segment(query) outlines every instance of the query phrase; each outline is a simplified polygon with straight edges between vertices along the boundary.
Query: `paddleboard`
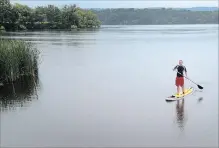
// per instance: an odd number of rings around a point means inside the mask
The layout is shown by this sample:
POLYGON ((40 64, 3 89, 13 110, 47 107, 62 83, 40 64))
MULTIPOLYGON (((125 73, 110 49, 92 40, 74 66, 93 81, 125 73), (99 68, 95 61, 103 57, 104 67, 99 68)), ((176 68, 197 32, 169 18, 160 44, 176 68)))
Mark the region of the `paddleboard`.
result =
POLYGON ((194 91, 194 88, 192 87, 188 87, 190 88, 185 89, 185 94, 184 94, 181 92, 178 96, 177 93, 174 94, 166 98, 167 101, 174 101, 183 99, 184 97, 190 94, 194 91))

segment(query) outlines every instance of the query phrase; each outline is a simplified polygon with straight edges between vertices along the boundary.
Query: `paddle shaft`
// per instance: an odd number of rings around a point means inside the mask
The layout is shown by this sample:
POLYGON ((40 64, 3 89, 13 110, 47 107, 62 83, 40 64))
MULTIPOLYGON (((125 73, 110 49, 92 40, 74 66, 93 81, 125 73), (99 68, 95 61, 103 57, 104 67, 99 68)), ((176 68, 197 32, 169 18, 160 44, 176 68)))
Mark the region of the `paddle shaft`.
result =
POLYGON ((177 73, 181 74, 181 75, 189 80, 195 84, 198 85, 198 84, 193 81, 179 72, 177 70, 177 73))

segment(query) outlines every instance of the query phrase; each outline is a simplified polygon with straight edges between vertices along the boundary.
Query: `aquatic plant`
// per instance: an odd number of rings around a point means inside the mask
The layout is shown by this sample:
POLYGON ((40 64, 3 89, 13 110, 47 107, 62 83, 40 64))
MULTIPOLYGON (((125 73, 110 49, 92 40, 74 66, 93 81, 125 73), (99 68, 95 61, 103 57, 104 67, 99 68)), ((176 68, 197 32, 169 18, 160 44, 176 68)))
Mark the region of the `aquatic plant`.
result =
POLYGON ((10 40, 0 39, 0 82, 7 83, 11 83, 19 79, 23 76, 31 76, 35 77, 38 73, 38 64, 39 52, 32 43, 27 42, 19 40, 10 40))
POLYGON ((28 76, 22 76, 22 78, 17 80, 13 84, 5 84, 4 87, 1 87, 0 92, 0 112, 11 110, 14 110, 21 107, 30 105, 32 101, 38 99, 38 95, 37 93, 40 88, 39 80, 37 74, 36 77, 28 76))

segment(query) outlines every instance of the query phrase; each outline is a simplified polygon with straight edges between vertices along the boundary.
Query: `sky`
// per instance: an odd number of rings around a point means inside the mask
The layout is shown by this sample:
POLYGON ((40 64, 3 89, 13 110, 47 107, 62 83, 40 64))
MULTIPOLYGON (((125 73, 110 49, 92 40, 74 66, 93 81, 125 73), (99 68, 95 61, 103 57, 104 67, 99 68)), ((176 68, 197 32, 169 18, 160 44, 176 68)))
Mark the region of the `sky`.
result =
POLYGON ((218 7, 218 0, 188 0, 190 1, 184 0, 171 0, 167 1, 163 0, 152 0, 154 1, 146 0, 140 0, 142 1, 134 0, 113 0, 109 1, 105 0, 76 0, 78 1, 70 0, 11 0, 11 3, 18 3, 22 4, 27 5, 30 7, 43 6, 50 4, 52 4, 59 7, 63 6, 66 4, 75 4, 79 7, 84 8, 147 8, 156 7, 175 8, 181 8, 200 7, 218 7))

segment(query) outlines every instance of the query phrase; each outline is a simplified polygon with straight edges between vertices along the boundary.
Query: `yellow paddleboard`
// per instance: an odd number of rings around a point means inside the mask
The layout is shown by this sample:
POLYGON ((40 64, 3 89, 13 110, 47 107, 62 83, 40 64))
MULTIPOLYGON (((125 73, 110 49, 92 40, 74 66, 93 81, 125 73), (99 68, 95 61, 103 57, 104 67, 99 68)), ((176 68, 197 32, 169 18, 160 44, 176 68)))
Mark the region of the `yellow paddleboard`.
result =
POLYGON ((182 91, 181 93, 177 95, 177 93, 174 94, 174 95, 167 97, 166 101, 167 100, 179 100, 188 95, 192 93, 194 89, 193 87, 188 87, 190 88, 185 89, 185 93, 183 95, 182 91))

